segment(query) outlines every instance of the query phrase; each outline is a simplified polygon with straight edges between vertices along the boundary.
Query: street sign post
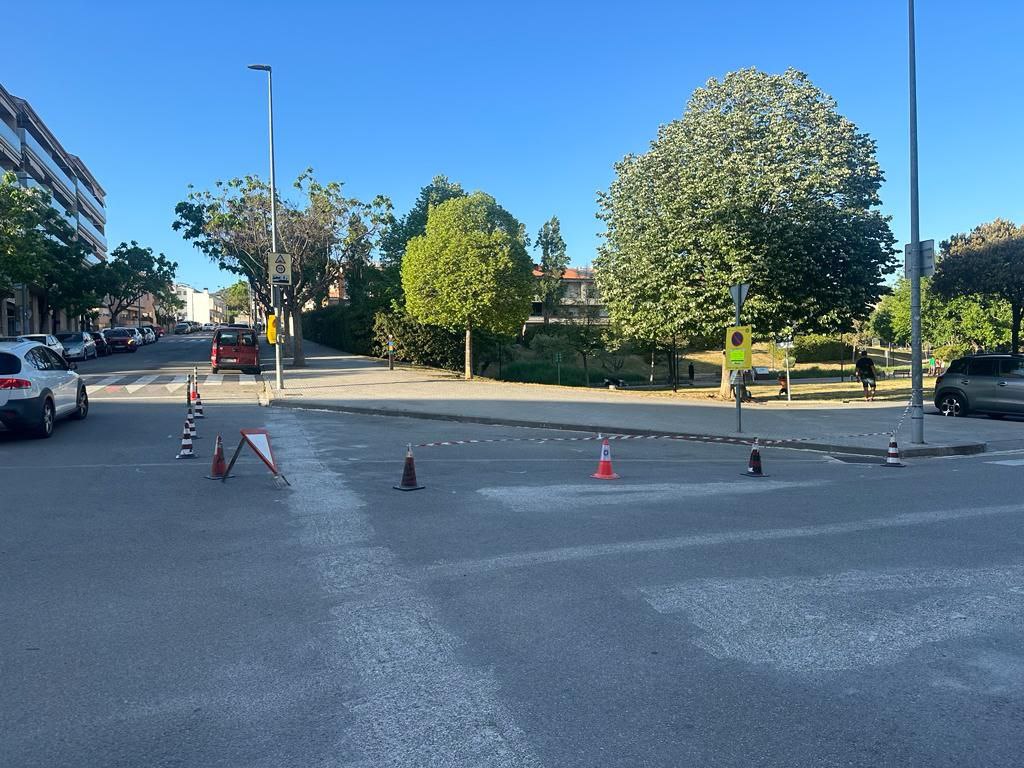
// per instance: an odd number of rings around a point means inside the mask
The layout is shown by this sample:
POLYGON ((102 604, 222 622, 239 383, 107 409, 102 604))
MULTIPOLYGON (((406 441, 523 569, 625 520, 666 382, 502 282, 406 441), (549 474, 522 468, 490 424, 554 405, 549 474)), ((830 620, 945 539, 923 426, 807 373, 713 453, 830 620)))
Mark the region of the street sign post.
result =
POLYGON ((269 254, 268 265, 269 273, 271 276, 271 285, 274 287, 291 286, 292 282, 292 263, 290 254, 279 252, 273 252, 269 254))
MULTIPOLYGON (((934 240, 928 240, 919 242, 919 253, 920 275, 923 277, 929 277, 934 275, 935 267, 934 240)), ((911 272, 913 244, 905 244, 905 276, 908 280, 911 276, 911 272)))
POLYGON ((734 326, 726 328, 726 365, 729 370, 749 370, 752 366, 751 326, 734 326))

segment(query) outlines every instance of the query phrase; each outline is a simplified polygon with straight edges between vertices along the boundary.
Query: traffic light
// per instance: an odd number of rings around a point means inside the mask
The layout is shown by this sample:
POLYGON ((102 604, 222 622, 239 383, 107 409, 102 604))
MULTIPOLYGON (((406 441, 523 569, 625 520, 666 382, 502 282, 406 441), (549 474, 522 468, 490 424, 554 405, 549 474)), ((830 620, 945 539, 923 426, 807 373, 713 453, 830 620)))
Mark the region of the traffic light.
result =
POLYGON ((277 344, 277 320, 276 315, 271 314, 267 316, 267 321, 266 334, 268 343, 272 345, 277 344))

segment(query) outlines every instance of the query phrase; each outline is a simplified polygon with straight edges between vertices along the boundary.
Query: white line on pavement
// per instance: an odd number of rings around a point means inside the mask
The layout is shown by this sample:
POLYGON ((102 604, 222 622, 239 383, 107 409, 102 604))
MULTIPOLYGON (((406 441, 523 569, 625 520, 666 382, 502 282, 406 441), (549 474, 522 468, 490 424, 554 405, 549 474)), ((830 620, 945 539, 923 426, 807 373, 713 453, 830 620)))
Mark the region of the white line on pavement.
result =
POLYGON ((254 376, 239 376, 239 384, 245 386, 250 386, 258 384, 258 379, 254 376))
POLYGON ((128 385, 124 388, 130 393, 133 393, 145 386, 155 381, 158 377, 158 375, 152 375, 148 376, 143 376, 137 379, 134 384, 128 385))
MULTIPOLYGON (((525 553, 459 561, 443 561, 423 569, 425 576, 440 577, 473 573, 481 573, 541 565, 581 561, 599 557, 631 555, 714 546, 859 533, 868 531, 957 521, 986 516, 1009 514, 1019 515, 1021 508, 1019 504, 968 509, 936 510, 872 518, 840 523, 772 529, 758 529, 742 531, 729 531, 614 544, 555 548, 525 553)), ((761 481, 749 480, 753 484, 761 481)))
POLYGON ((173 392, 181 388, 187 383, 188 379, 187 375, 177 375, 173 377, 172 381, 165 385, 168 391, 173 392))
POLYGON ((87 386, 92 387, 103 387, 111 385, 125 377, 118 375, 115 376, 108 376, 92 382, 87 382, 87 386))
POLYGON ((985 463, 1006 466, 1024 466, 1024 459, 1014 459, 1010 460, 990 461, 985 463))
POLYGON ((206 376, 204 382, 203 380, 203 385, 212 386, 220 386, 223 382, 224 376, 221 374, 211 374, 206 376))

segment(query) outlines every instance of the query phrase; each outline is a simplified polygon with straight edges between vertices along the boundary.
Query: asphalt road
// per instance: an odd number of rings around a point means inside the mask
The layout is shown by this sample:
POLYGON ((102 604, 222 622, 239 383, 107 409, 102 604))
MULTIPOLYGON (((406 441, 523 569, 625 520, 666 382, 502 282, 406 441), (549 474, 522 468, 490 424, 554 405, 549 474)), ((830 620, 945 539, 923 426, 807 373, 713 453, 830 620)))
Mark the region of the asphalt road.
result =
MULTIPOLYGON (((1019 766, 1024 748, 1024 572, 1022 508, 1016 493, 1024 452, 917 461, 902 469, 843 462, 813 452, 766 450, 764 479, 744 478, 744 447, 635 439, 611 444, 618 481, 592 481, 599 445, 587 435, 256 407, 253 389, 240 384, 234 397, 214 398, 200 427, 199 460, 176 461, 182 405, 159 381, 99 400, 86 423, 62 423, 48 442, 0 435, 0 573, 0 766, 61 766, 588 766, 1019 766), (266 426, 291 488, 278 491, 262 463, 245 454, 236 480, 205 481, 214 434, 233 435, 243 426, 266 426), (455 440, 501 440, 414 448, 421 492, 396 492, 406 445, 455 440)), ((164 374, 205 352, 201 344, 163 352, 160 343, 129 357, 169 355, 147 372, 164 374)))

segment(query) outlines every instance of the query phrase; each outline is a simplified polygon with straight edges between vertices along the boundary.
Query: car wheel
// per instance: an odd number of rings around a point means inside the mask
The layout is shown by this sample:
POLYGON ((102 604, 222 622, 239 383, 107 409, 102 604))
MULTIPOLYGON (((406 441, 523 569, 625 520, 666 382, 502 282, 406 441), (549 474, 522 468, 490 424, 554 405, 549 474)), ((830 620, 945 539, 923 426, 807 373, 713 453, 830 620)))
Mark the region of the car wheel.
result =
POLYGON ((44 399, 42 410, 39 420, 32 430, 33 435, 38 438, 43 439, 49 438, 53 433, 55 418, 55 408, 52 400, 48 397, 44 399))
POLYGON ((951 417, 958 417, 967 415, 967 406, 962 396, 955 393, 944 393, 938 400, 936 404, 941 415, 951 417))
POLYGON ((73 419, 81 421, 87 418, 89 410, 89 401, 87 392, 84 386, 79 389, 76 406, 76 410, 73 414, 73 419))
POLYGON ((218 374, 219 370, 217 367, 211 367, 211 373, 215 375, 216 374, 218 374))

